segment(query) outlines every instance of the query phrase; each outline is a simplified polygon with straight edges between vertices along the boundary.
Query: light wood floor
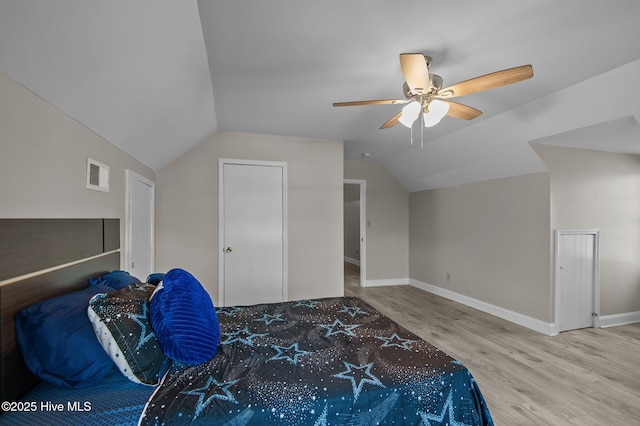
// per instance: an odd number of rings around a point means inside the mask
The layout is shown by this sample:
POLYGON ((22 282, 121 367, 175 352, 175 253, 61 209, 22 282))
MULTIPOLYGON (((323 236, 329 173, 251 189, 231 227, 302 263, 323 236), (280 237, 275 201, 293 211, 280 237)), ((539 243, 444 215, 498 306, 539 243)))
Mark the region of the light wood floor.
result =
POLYGON ((490 409, 496 425, 640 425, 640 324, 627 325, 601 329, 586 329, 566 332, 550 337, 410 286, 398 286, 363 288, 359 287, 359 268, 345 262, 345 296, 359 297, 414 333, 441 349, 467 366, 477 381, 490 409))

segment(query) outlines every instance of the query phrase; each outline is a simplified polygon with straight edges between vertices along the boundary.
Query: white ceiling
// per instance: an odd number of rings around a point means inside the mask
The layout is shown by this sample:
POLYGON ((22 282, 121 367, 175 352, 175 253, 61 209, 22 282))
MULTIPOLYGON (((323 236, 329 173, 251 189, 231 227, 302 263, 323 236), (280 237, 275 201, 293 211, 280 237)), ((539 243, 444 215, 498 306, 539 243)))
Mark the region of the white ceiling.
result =
POLYGON ((113 144, 153 169, 158 170, 217 130, 211 81, 196 1, 137 0, 0 0, 0 70, 113 144))
POLYGON ((634 77, 623 83, 615 79, 615 69, 640 59, 640 3, 636 0, 482 0, 387 0, 324 0, 320 2, 293 0, 55 0, 1 0, 0 5, 0 70, 156 171, 217 130, 345 140, 345 159, 358 159, 365 152, 385 166, 407 190, 414 191, 545 170, 545 166, 528 144, 532 141, 607 150, 610 132, 620 133, 622 141, 616 144, 617 152, 633 152, 637 147, 639 101, 626 92, 637 93, 639 84, 634 77), (332 102, 401 97, 403 79, 397 55, 403 52, 422 52, 434 58, 430 71, 443 77, 445 86, 490 72, 532 63, 535 78, 520 83, 455 99, 485 112, 472 122, 446 117, 438 126, 424 130, 424 148, 410 146, 410 130, 400 125, 384 131, 377 128, 401 108, 393 105, 332 108, 332 102), (591 114, 596 101, 617 102, 614 108, 591 114), (587 137, 583 146, 575 141, 595 132, 604 138, 587 137), (626 90, 608 91, 608 84, 616 84, 626 90))

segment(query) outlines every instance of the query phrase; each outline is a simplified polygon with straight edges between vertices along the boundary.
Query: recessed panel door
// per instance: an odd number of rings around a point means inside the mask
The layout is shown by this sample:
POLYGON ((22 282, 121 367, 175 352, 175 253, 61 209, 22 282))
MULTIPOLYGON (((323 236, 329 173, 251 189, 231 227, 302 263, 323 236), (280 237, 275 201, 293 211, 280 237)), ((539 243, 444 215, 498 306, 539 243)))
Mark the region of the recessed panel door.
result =
POLYGON ((595 275, 595 234, 559 234, 558 254, 559 290, 559 331, 563 331, 589 327, 593 327, 594 299, 595 275))
POLYGON ((127 264, 125 269, 133 275, 143 281, 154 271, 154 235, 155 231, 154 224, 155 183, 135 173, 128 170, 127 175, 127 229, 126 229, 128 248, 126 255, 127 264))
POLYGON ((280 166, 224 163, 222 179, 223 201, 222 216, 223 264, 221 301, 224 306, 279 302, 284 300, 285 287, 284 272, 284 168, 280 166))

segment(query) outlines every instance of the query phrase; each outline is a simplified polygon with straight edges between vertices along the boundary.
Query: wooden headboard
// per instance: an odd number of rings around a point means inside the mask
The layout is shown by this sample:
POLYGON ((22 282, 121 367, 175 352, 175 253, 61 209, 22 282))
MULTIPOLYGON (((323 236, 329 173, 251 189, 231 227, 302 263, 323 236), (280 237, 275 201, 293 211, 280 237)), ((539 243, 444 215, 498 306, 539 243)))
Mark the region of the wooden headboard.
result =
POLYGON ((15 340, 14 316, 25 307, 42 300, 86 287, 88 279, 120 268, 120 219, 0 219, 0 310, 1 374, 0 401, 17 399, 34 386, 39 380, 27 370, 15 340))

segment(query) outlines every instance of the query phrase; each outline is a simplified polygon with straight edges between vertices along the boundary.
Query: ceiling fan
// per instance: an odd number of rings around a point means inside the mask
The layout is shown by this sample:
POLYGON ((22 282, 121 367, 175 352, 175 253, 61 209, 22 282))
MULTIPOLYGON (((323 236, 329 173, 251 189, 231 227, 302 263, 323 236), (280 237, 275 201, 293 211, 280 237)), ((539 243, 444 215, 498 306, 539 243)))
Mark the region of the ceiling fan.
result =
POLYGON ((469 106, 451 101, 447 99, 482 91, 518 82, 533 77, 532 65, 525 65, 484 75, 460 82, 443 88, 443 79, 438 75, 429 73, 432 58, 421 53, 401 53, 400 58, 400 64, 405 80, 403 87, 405 99, 390 99, 333 103, 333 107, 367 105, 400 104, 406 104, 403 109, 382 125, 380 129, 390 128, 399 122, 404 125, 411 128, 415 120, 422 114, 422 121, 427 128, 436 124, 446 115, 471 121, 483 112, 469 106))

